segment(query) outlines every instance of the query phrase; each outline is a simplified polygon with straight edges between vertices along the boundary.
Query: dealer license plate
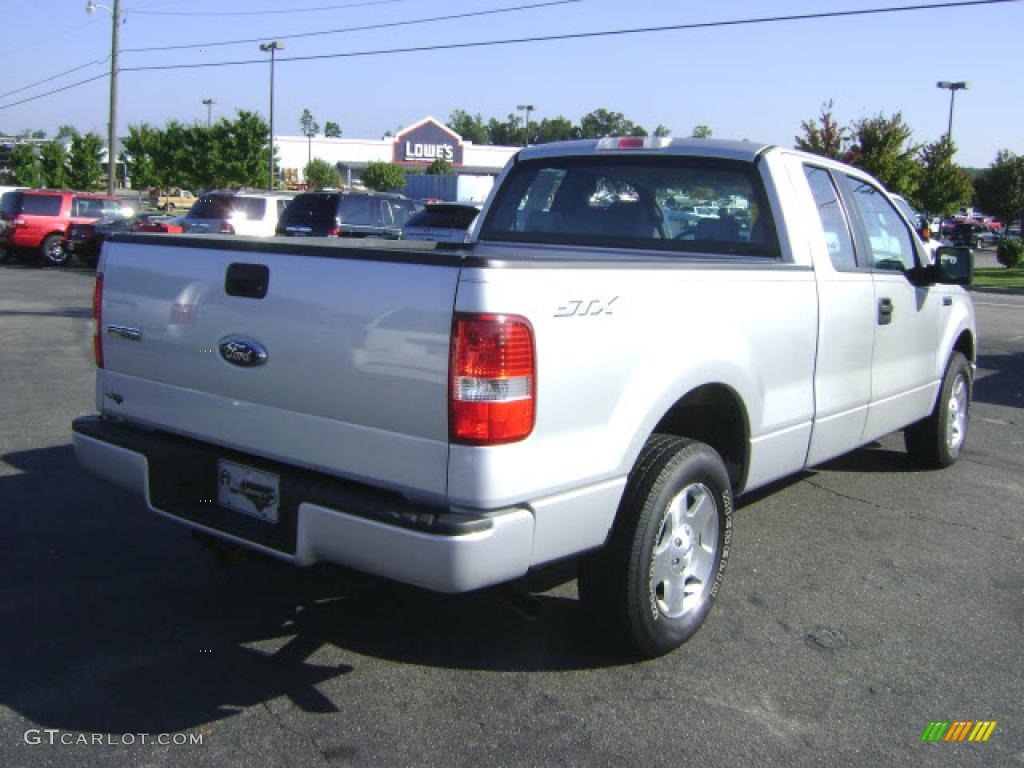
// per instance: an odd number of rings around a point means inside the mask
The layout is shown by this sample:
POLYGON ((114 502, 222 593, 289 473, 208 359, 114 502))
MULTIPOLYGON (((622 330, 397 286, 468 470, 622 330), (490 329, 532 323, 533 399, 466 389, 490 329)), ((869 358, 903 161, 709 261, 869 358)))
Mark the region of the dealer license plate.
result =
POLYGON ((225 460, 218 460, 218 504, 244 514, 272 523, 278 522, 279 493, 280 477, 276 474, 270 473, 225 460))

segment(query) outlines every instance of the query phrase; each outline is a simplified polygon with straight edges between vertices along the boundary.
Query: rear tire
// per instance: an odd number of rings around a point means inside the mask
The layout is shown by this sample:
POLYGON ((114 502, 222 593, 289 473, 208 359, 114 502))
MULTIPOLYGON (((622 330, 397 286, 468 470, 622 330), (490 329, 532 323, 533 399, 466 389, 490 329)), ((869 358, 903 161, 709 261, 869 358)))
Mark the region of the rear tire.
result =
POLYGON ((923 468, 945 468, 956 462, 962 450, 967 435, 972 388, 972 374, 970 365, 962 353, 954 351, 948 362, 936 404, 931 415, 925 419, 905 429, 904 436, 907 451, 912 461, 923 468))
POLYGON ((57 266, 65 266, 71 260, 71 254, 63 248, 61 235, 48 235, 42 242, 40 249, 40 257, 44 265, 57 266))
POLYGON ((665 435, 654 435, 649 439, 632 470, 606 547, 581 559, 578 586, 581 601, 600 623, 637 655, 649 658, 669 653, 693 636, 708 614, 720 588, 731 545, 733 504, 730 479, 720 456, 707 444, 665 435))

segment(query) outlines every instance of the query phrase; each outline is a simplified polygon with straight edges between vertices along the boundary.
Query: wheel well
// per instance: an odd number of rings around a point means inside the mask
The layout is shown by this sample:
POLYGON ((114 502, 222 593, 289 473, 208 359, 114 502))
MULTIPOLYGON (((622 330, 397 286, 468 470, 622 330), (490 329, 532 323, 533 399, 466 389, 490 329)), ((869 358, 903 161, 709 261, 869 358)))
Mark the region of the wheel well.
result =
POLYGON ((654 432, 693 439, 708 444, 717 451, 725 463, 735 493, 740 493, 745 482, 749 459, 749 426, 746 412, 739 398, 733 390, 723 384, 708 384, 693 390, 680 400, 664 415, 655 428, 654 432))
POLYGON ((957 339, 952 350, 961 352, 971 363, 976 362, 975 355, 974 341, 971 332, 964 330, 957 339))

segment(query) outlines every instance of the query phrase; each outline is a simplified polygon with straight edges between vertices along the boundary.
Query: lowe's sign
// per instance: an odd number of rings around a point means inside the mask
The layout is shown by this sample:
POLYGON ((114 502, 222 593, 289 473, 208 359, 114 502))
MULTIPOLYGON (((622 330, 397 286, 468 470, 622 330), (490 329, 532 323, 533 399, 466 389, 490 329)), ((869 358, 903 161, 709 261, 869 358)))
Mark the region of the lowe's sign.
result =
POLYGON ((394 160, 398 163, 416 163, 429 164, 438 159, 444 160, 454 166, 461 166, 463 162, 463 144, 460 136, 432 118, 426 118, 398 134, 394 146, 394 160))

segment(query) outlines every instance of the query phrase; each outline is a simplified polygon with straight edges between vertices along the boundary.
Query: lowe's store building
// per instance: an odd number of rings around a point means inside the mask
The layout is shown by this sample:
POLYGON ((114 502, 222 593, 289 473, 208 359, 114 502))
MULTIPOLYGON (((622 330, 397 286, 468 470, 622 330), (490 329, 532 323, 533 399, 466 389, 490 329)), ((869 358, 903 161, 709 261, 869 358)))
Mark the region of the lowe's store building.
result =
POLYGON ((393 162, 402 166, 426 168, 439 157, 450 163, 455 171, 455 176, 409 176, 405 192, 409 197, 483 201, 492 187, 496 177, 520 147, 480 145, 467 141, 436 119, 428 116, 394 136, 378 140, 290 136, 275 136, 281 174, 288 184, 304 183, 303 170, 310 159, 321 159, 338 168, 347 187, 358 181, 362 171, 370 162, 393 162))

